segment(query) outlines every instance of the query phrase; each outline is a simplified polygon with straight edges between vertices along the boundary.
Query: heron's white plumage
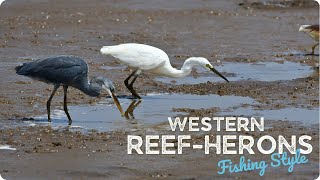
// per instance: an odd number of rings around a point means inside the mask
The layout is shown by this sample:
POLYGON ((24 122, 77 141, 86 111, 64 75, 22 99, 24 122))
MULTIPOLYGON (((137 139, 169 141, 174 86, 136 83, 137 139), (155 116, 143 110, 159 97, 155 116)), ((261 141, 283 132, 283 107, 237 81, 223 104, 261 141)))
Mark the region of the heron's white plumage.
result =
POLYGON ((177 69, 171 66, 169 58, 167 54, 162 50, 158 48, 149 45, 132 43, 129 43, 112 46, 103 46, 100 50, 102 54, 110 55, 116 58, 121 62, 133 68, 137 68, 128 77, 124 82, 126 86, 135 98, 141 98, 136 92, 133 88, 133 84, 137 78, 140 73, 144 70, 158 75, 170 77, 175 78, 181 78, 186 76, 190 74, 194 66, 201 66, 207 69, 212 71, 227 81, 228 81, 225 77, 216 70, 206 58, 200 57, 191 57, 186 60, 180 70, 177 69), (133 77, 133 80, 129 84, 129 80, 133 77))
POLYGON ((4 177, 3 179, 0 173, 0 180, 5 180, 4 177))
POLYGON ((2 3, 6 0, 0 0, 0 5, 1 7, 2 3))
POLYGON ((181 78, 186 76, 190 74, 194 66, 202 66, 214 72, 227 81, 229 81, 217 71, 206 58, 200 57, 191 57, 186 60, 180 70, 172 67, 168 55, 164 51, 158 48, 149 45, 133 43, 128 43, 112 46, 103 46, 100 50, 102 54, 110 55, 116 58, 121 62, 131 67, 135 68, 140 70, 136 72, 140 72, 143 70, 151 72, 155 74, 170 77, 177 78, 181 78))
POLYGON ((154 69, 165 64, 165 63, 169 63, 170 64, 169 58, 166 53, 162 50, 158 48, 151 46, 143 44, 129 43, 125 44, 123 44, 112 46, 103 46, 101 49, 102 54, 105 54, 110 55, 116 58, 123 63, 131 67, 137 68, 142 70, 146 70, 146 71, 154 69))

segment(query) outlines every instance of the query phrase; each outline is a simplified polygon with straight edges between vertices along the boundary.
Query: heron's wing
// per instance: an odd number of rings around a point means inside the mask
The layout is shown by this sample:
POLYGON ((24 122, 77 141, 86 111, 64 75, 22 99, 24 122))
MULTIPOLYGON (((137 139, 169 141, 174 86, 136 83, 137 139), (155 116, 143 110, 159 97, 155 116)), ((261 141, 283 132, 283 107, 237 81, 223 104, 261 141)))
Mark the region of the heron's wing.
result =
POLYGON ((150 46, 139 44, 125 44, 121 46, 119 46, 119 51, 116 50, 109 54, 117 58, 123 63, 124 63, 129 66, 138 68, 144 70, 150 70, 158 67, 167 61, 169 61, 169 59, 166 53, 160 49, 150 46))
POLYGON ((313 31, 319 31, 319 25, 309 25, 311 26, 308 26, 305 28, 313 31))
POLYGON ((308 30, 307 33, 308 34, 314 39, 314 40, 319 41, 319 25, 311 25, 305 28, 308 30))
POLYGON ((81 59, 77 57, 73 56, 57 56, 59 57, 54 57, 36 61, 29 63, 24 64, 16 74, 28 76, 39 80, 46 81, 53 83, 70 83, 76 78, 80 76, 87 76, 88 68, 85 62, 81 59))

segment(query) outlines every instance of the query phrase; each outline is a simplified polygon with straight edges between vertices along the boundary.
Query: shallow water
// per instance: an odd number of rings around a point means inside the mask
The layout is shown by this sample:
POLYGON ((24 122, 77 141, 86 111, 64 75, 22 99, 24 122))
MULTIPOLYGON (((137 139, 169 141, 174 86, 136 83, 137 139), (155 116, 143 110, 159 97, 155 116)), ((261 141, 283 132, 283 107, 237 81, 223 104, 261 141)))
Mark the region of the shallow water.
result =
MULTIPOLYGON (((69 111, 73 119, 71 130, 86 130, 95 129, 99 131, 126 130, 134 131, 140 129, 147 129, 152 130, 152 127, 167 122, 167 117, 173 117, 177 115, 182 115, 187 114, 182 112, 173 112, 171 108, 188 108, 195 109, 216 107, 219 108, 219 112, 215 116, 226 116, 265 117, 266 121, 271 120, 277 120, 298 121, 305 125, 309 125, 318 123, 319 115, 319 109, 308 109, 288 108, 273 110, 255 110, 250 107, 242 107, 243 104, 260 104, 253 99, 248 97, 230 96, 208 95, 171 94, 149 94, 146 96, 142 97, 143 99, 133 111, 134 119, 130 116, 131 120, 120 116, 118 110, 114 105, 110 105, 110 99, 106 99, 95 105, 89 105, 69 106, 69 111)), ((67 119, 63 110, 53 110, 52 123, 48 123, 45 115, 33 118, 36 120, 28 121, 24 121, 25 125, 29 126, 44 125, 50 124, 53 128, 60 128, 67 127, 67 119)), ((133 101, 130 99, 121 98, 120 101, 125 111, 133 101)), ((136 101, 133 103, 137 104, 140 101, 136 101)))
MULTIPOLYGON (((198 95, 174 94, 151 94, 142 97, 143 99, 133 112, 135 119, 128 119, 122 117, 115 106, 109 104, 110 99, 106 99, 95 105, 89 105, 69 106, 69 112, 73 119, 73 122, 71 128, 75 130, 80 129, 88 129, 86 130, 94 129, 102 131, 109 131, 119 129, 132 129, 138 124, 141 126, 145 126, 154 125, 162 122, 166 122, 168 117, 184 113, 176 112, 172 112, 172 108, 193 108, 191 109, 204 108, 217 107, 224 109, 231 107, 240 106, 244 103, 254 103, 254 100, 248 97, 227 96, 211 95, 200 96, 198 95)), ((38 125, 46 125, 51 124, 53 128, 67 127, 67 120, 63 110, 52 110, 52 123, 48 123, 46 114, 34 118, 35 120, 23 122, 31 126, 38 125)), ((119 99, 125 111, 133 101, 130 99, 119 99)), ((138 104, 138 101, 134 102, 138 104)))
POLYGON ((251 108, 240 108, 230 111, 221 112, 220 114, 223 115, 231 115, 244 116, 265 117, 265 120, 275 120, 292 121, 296 121, 306 125, 316 124, 319 123, 319 109, 309 109, 291 108, 287 108, 271 110, 255 110, 251 108))
POLYGON ((109 70, 121 70, 126 68, 128 66, 100 66, 100 69, 109 70))
MULTIPOLYGON (((233 74, 225 77, 230 81, 248 80, 263 81, 294 80, 292 79, 303 78, 308 76, 313 72, 310 66, 299 63, 289 62, 286 61, 282 63, 272 62, 245 63, 225 63, 221 65, 215 66, 218 71, 222 73, 228 73, 233 74)), ((165 77, 159 77, 155 79, 165 83, 184 84, 196 84, 209 82, 221 82, 225 80, 217 76, 203 68, 198 67, 197 72, 199 73, 199 77, 195 78, 191 76, 188 76, 184 78, 178 79, 169 78, 165 77)))

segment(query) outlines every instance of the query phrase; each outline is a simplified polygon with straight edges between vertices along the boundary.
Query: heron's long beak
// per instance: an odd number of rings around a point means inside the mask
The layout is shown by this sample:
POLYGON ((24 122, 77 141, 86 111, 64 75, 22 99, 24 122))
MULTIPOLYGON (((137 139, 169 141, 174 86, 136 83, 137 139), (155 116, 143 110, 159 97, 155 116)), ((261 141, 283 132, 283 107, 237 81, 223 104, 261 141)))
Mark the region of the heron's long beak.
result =
POLYGON ((115 92, 110 91, 111 93, 111 95, 114 101, 122 116, 124 116, 124 113, 122 108, 118 100, 118 99, 114 93, 115 92))
POLYGON ((226 78, 219 72, 213 67, 209 67, 211 71, 213 71, 215 73, 228 82, 229 82, 227 78, 226 78))
POLYGON ((226 78, 220 73, 219 74, 219 70, 218 72, 214 67, 209 67, 210 70, 215 73, 223 79, 227 81, 228 82, 230 81, 226 78))

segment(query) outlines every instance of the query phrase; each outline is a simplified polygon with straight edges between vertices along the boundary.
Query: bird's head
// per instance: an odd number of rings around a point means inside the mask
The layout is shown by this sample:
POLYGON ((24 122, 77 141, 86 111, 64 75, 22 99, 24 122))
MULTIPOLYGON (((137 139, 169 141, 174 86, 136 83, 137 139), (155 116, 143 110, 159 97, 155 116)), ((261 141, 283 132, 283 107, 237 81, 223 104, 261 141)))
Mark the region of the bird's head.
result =
POLYGON ((124 115, 124 113, 120 104, 115 93, 115 87, 112 81, 106 78, 102 77, 93 77, 90 82, 90 84, 98 86, 100 88, 100 92, 101 90, 105 90, 113 99, 119 110, 122 115, 124 115))
POLYGON ((90 80, 90 84, 94 86, 99 87, 100 92, 101 90, 105 90, 111 97, 112 94, 111 93, 115 91, 115 88, 111 80, 108 79, 103 77, 94 77, 90 80))
POLYGON ((306 30, 310 25, 301 25, 299 29, 300 32, 305 32, 306 30))
POLYGON ((198 65, 203 67, 213 72, 228 82, 229 82, 227 78, 224 77, 221 73, 216 70, 213 66, 206 58, 202 57, 192 57, 188 59, 187 58, 187 62, 193 65, 198 65))

